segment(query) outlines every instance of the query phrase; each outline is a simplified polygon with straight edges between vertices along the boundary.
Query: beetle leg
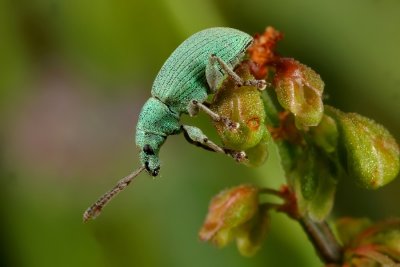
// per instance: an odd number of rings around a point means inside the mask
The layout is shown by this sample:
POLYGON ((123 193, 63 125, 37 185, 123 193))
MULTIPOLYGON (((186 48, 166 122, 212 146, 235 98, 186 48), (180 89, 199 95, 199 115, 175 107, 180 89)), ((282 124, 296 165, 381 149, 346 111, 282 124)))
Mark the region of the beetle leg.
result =
POLYGON ((209 59, 209 64, 210 64, 214 66, 218 63, 223 71, 230 77, 234 80, 237 85, 243 85, 243 81, 223 60, 215 55, 216 54, 212 54, 209 59))
POLYGON ((229 67, 227 63, 226 63, 220 58, 213 54, 210 56, 209 63, 210 65, 214 66, 217 61, 221 68, 221 69, 225 71, 230 78, 234 81, 237 86, 256 86, 260 91, 265 89, 268 83, 264 80, 249 80, 245 81, 240 77, 229 67))
POLYGON ((216 113, 211 110, 205 105, 195 100, 192 100, 189 105, 188 110, 190 116, 197 114, 199 110, 201 110, 211 117, 213 120, 218 122, 221 121, 224 123, 227 128, 233 131, 238 129, 239 127, 239 123, 232 121, 226 117, 220 115, 216 113))
POLYGON ((221 70, 221 69, 218 65, 218 63, 214 56, 210 56, 208 62, 206 66, 205 75, 206 73, 206 79, 211 91, 211 93, 215 93, 221 84, 224 79, 224 74, 221 70))
POLYGON ((204 149, 215 152, 220 153, 226 154, 230 156, 236 160, 236 161, 241 162, 247 159, 246 155, 244 151, 236 151, 228 149, 223 148, 219 146, 213 142, 209 140, 207 136, 198 128, 193 126, 183 125, 181 127, 183 131, 186 140, 190 143, 203 148, 204 149))
POLYGON ((261 91, 266 89, 267 85, 267 82, 264 80, 257 80, 253 79, 255 80, 248 80, 243 82, 243 85, 246 86, 253 86, 257 87, 257 89, 261 91))
POLYGON ((225 153, 223 148, 220 147, 216 144, 209 140, 207 136, 198 128, 193 126, 183 125, 182 124, 182 129, 184 133, 184 135, 187 141, 192 144, 199 146, 207 150, 208 150, 220 153, 225 153))

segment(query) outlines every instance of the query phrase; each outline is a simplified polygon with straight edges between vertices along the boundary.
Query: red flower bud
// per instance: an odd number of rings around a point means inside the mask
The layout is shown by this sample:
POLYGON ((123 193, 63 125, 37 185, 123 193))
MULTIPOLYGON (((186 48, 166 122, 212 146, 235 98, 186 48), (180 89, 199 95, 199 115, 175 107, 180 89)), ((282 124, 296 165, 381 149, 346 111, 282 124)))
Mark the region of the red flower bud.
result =
POLYGON ((276 68, 275 87, 279 103, 286 109, 295 115, 295 121, 298 128, 305 128, 309 126, 317 126, 321 120, 323 113, 323 107, 322 96, 324 87, 324 83, 319 75, 310 68, 291 58, 280 58, 277 63, 276 68))
POLYGON ((219 247, 223 247, 233 238, 238 227, 244 224, 254 217, 258 209, 258 190, 256 187, 248 185, 242 185, 237 187, 231 188, 223 191, 213 198, 210 204, 208 214, 202 228, 199 233, 200 239, 204 241, 210 241, 219 247))
POLYGON ((344 241, 345 257, 345 261, 352 266, 398 266, 400 262, 400 219, 392 219, 372 224, 369 220, 363 219, 351 219, 347 218, 340 220, 337 224, 337 228, 340 238, 344 241), (374 265, 362 265, 368 263, 374 265))

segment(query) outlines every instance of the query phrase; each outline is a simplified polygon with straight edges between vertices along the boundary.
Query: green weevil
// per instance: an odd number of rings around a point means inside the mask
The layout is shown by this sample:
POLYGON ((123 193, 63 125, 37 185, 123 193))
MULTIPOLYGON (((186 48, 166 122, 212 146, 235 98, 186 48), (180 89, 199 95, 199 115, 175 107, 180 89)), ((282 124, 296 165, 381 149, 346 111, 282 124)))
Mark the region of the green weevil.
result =
POLYGON ((194 116, 201 110, 207 114, 215 121, 222 122, 229 129, 234 131, 238 128, 239 124, 210 110, 205 103, 209 94, 213 94, 227 77, 231 79, 239 86, 253 85, 262 90, 267 86, 265 80, 242 80, 233 70, 236 65, 242 61, 247 48, 252 44, 253 38, 246 33, 232 28, 217 27, 203 30, 194 34, 177 47, 161 68, 154 81, 151 92, 151 96, 144 105, 140 113, 136 129, 136 144, 140 151, 139 156, 141 167, 118 182, 116 186, 106 193, 96 202, 86 210, 83 216, 84 222, 97 216, 105 205, 117 194, 121 191, 140 173, 145 169, 151 176, 158 176, 160 168, 159 151, 168 136, 182 133, 189 142, 209 150, 230 155, 239 162, 245 158, 245 153, 241 151, 234 151, 222 148, 209 140, 199 128, 180 124, 180 116, 184 113, 194 116))

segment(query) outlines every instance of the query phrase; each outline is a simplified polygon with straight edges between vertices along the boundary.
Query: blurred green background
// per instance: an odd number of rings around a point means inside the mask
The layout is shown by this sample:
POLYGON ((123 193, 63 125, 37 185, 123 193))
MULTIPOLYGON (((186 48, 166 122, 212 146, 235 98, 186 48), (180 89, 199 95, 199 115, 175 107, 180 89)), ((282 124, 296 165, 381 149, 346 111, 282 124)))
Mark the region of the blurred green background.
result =
MULTIPOLYGON (((120 0, 1 0, 0 5, 0 104, 2 124, 0 134, 0 185, 1 239, 0 266, 171 266, 175 267, 186 266, 322 266, 299 226, 283 215, 273 214, 270 234, 263 249, 253 259, 241 258, 233 245, 222 251, 198 240, 197 233, 205 216, 210 198, 223 188, 242 183, 252 183, 277 187, 284 182, 274 146, 267 164, 257 169, 248 169, 223 156, 207 152, 190 145, 180 136, 171 136, 160 153, 163 165, 160 177, 154 180, 144 175, 107 207, 101 217, 87 224, 81 223, 81 216, 86 207, 120 178, 139 165, 134 142, 134 133, 138 112, 150 93, 152 81, 162 64, 177 45, 194 32, 212 26, 230 26, 252 34, 263 31, 270 24, 286 34, 279 46, 280 53, 295 58, 317 70, 326 82, 327 102, 345 111, 355 111, 380 121, 400 140, 399 106, 400 96, 400 0, 277 1, 173 0, 132 1, 120 0)), ((337 196, 334 217, 347 215, 366 216, 376 219, 399 215, 399 179, 385 188, 372 192, 358 188, 350 181, 341 181, 337 196)), ((216 135, 208 118, 201 115, 196 118, 183 118, 185 122, 199 126, 216 141, 216 135)))

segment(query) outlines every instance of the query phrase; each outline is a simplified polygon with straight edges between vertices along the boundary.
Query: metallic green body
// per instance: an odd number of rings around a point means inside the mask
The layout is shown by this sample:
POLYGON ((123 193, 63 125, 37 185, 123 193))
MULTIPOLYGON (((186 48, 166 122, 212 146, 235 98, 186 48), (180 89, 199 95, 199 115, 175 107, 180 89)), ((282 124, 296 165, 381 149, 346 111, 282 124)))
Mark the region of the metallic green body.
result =
POLYGON ((188 107, 192 100, 196 100, 200 103, 204 102, 213 90, 207 83, 212 79, 221 79, 225 76, 221 68, 215 69, 215 66, 209 66, 209 59, 212 54, 217 56, 227 63, 229 67, 234 68, 241 60, 247 47, 252 43, 252 36, 238 30, 229 28, 211 28, 199 32, 193 35, 183 42, 171 55, 164 64, 158 74, 153 84, 152 91, 152 96, 145 104, 139 116, 136 133, 136 143, 141 151, 139 156, 142 164, 152 176, 156 176, 160 167, 158 156, 159 150, 168 135, 180 133, 181 129, 179 118, 182 113, 188 113, 188 107))

